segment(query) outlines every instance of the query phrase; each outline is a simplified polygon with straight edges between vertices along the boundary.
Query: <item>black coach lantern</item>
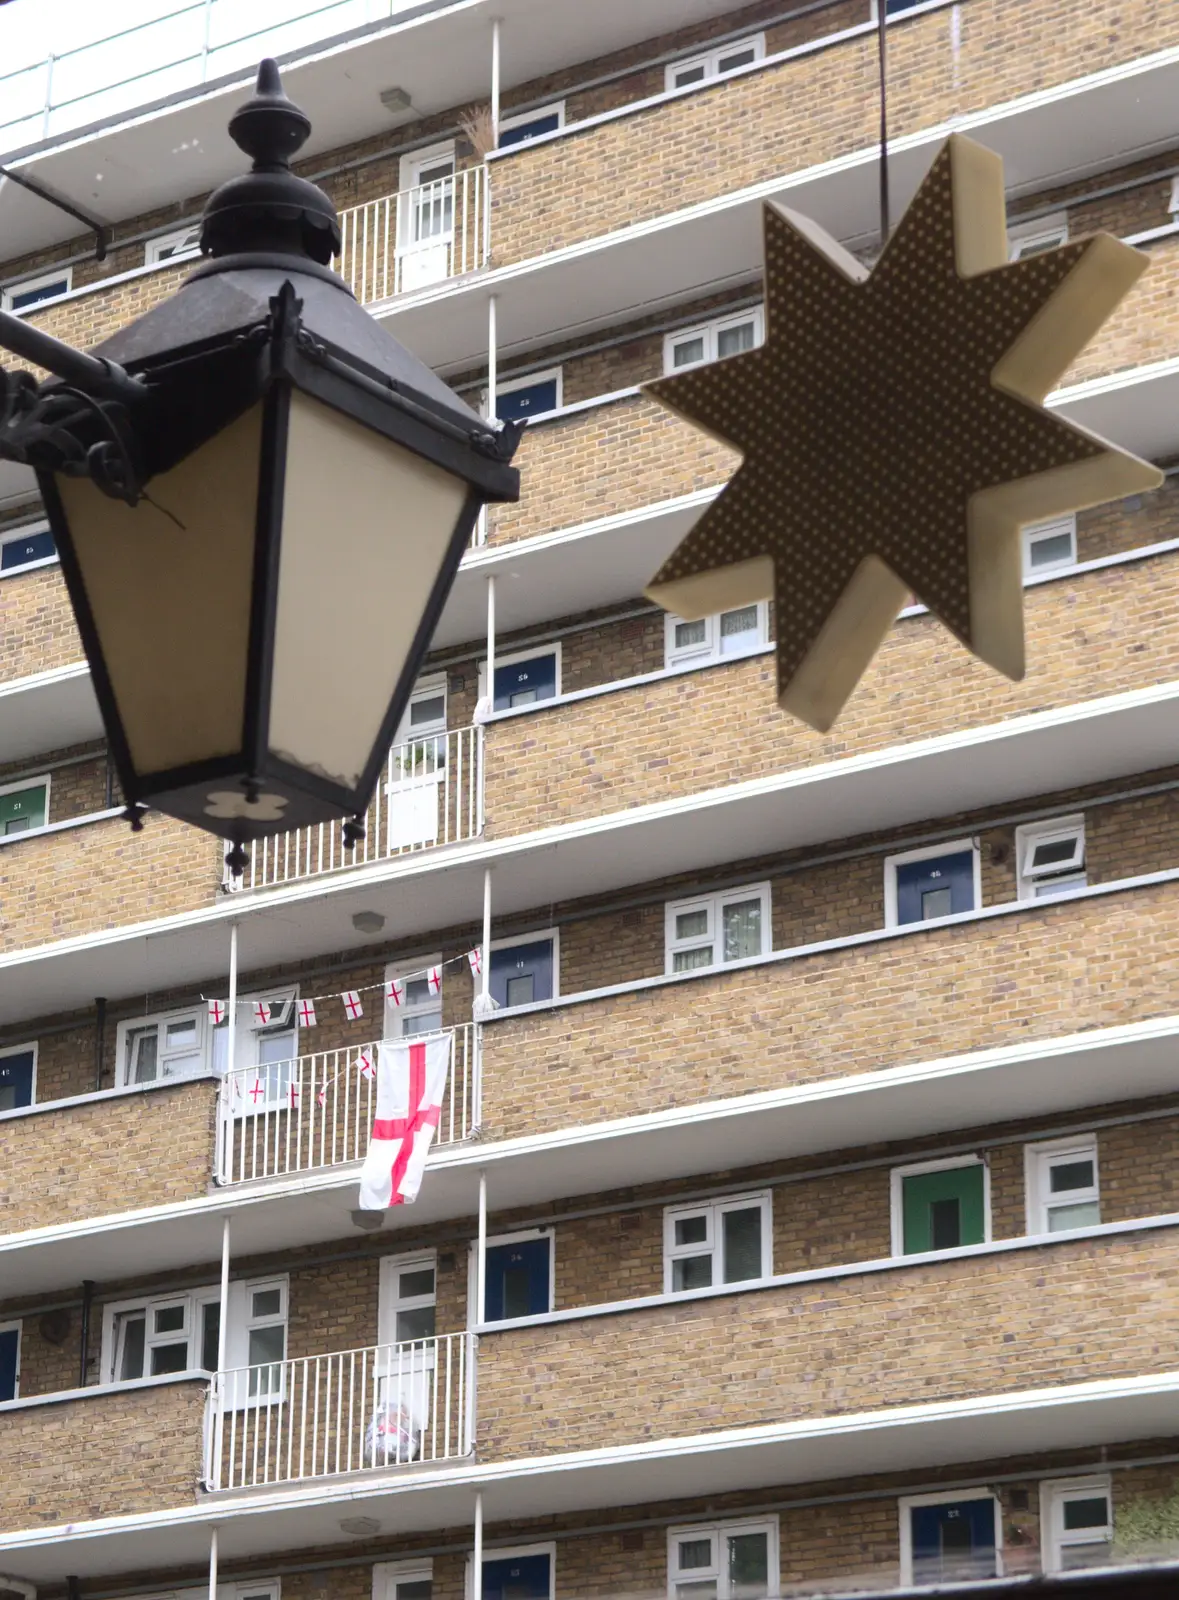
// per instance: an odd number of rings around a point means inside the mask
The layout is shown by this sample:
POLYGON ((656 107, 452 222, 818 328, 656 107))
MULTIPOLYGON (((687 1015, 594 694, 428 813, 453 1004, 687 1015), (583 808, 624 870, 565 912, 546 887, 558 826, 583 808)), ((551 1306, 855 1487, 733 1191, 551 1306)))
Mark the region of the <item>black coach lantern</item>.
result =
POLYGON ((236 843, 316 822, 364 811, 483 503, 519 498, 518 472, 509 465, 520 432, 482 419, 363 310, 328 262, 341 243, 334 207, 322 190, 292 174, 287 163, 311 130, 306 117, 284 96, 276 65, 266 61, 254 94, 229 123, 232 137, 253 159, 253 170, 213 193, 201 224, 202 261, 175 295, 83 356, 14 318, 0 322, 0 342, 60 375, 39 386, 23 373, 9 374, 0 393, 0 453, 35 466, 125 797, 132 811, 149 804, 236 843))

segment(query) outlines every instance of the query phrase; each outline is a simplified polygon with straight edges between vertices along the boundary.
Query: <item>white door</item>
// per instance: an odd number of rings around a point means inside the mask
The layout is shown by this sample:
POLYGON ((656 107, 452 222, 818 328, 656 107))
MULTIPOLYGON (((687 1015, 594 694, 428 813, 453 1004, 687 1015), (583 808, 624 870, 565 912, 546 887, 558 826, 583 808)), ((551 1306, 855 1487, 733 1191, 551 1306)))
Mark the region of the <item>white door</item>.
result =
POLYGON ((453 144, 448 143, 406 158, 402 162, 402 188, 398 201, 398 291, 406 292, 446 279, 450 274, 454 225, 455 189, 455 160, 453 144))
POLYGON ((446 720, 446 683, 444 678, 423 683, 415 689, 391 756, 390 776, 386 784, 388 849, 392 853, 435 843, 439 837, 441 795, 444 783, 447 753, 446 720))

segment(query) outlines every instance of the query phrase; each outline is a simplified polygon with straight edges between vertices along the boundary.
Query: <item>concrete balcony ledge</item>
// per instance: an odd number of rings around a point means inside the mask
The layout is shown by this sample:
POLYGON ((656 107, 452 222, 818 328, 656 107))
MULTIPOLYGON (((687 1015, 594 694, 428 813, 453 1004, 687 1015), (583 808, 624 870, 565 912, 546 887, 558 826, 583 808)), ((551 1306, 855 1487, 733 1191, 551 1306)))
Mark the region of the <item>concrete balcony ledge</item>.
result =
POLYGON ((124 1085, 34 1103, 0 1112, 0 1124, 53 1113, 58 1113, 80 1107, 120 1100, 132 1096, 142 1096, 175 1089, 181 1085, 202 1079, 213 1079, 217 1076, 211 1068, 203 1068, 180 1077, 140 1084, 124 1085))
POLYGON ((140 1391, 190 1383, 209 1384, 215 1375, 198 1369, 183 1373, 147 1377, 115 1383, 96 1384, 0 1402, 0 1442, 4 1437, 5 1419, 12 1413, 50 1406, 75 1403, 80 1401, 97 1403, 109 1396, 133 1394, 140 1391))

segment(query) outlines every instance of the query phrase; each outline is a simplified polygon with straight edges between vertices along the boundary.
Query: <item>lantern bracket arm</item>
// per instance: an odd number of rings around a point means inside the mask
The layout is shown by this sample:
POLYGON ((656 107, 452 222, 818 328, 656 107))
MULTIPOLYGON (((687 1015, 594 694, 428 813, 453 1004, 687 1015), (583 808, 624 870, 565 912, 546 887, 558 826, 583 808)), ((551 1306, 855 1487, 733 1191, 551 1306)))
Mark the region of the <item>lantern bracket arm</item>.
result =
POLYGON ((149 387, 139 379, 131 376, 115 362, 80 351, 12 313, 0 310, 0 347, 41 367, 80 390, 99 398, 113 400, 132 406, 149 398, 149 387))
POLYGON ((72 477, 88 477, 105 493, 134 505, 141 496, 143 472, 137 440, 127 412, 121 404, 65 383, 38 384, 27 370, 7 371, 0 367, 0 459, 12 460, 41 472, 59 472, 72 477))

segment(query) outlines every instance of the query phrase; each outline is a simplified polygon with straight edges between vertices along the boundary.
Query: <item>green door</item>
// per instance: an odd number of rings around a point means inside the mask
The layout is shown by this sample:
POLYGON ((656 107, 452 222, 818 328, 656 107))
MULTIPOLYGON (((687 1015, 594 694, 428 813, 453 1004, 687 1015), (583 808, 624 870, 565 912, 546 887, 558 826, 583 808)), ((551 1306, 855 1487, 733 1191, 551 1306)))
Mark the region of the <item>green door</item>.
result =
POLYGON ((29 788, 0 793, 0 835, 9 835, 44 826, 47 820, 46 813, 47 790, 43 783, 29 788))
POLYGON ((984 1242, 986 1229, 984 1179, 985 1167, 980 1161, 965 1165, 902 1177, 903 1253, 908 1254, 946 1249, 984 1242))

